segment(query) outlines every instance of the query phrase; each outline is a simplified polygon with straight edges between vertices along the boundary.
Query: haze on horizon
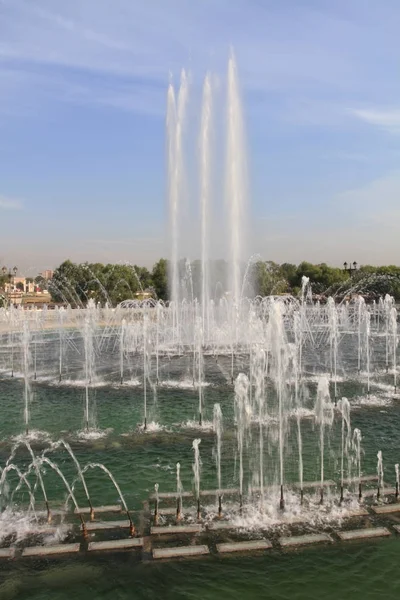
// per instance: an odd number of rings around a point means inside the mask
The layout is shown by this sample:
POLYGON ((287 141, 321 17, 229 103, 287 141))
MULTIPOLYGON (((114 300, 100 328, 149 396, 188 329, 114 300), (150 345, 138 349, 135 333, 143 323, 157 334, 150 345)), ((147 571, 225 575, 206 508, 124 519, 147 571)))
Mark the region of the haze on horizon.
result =
MULTIPOLYGON (((0 265, 17 266, 27 274, 56 266, 63 260, 111 262, 127 261, 148 266, 168 253, 165 160, 165 119, 167 87, 171 77, 177 82, 182 66, 190 70, 190 135, 196 135, 202 81, 208 69, 218 75, 217 87, 223 85, 231 43, 236 51, 246 121, 250 177, 251 230, 249 254, 258 253, 266 260, 297 262, 304 260, 341 265, 344 260, 375 264, 398 264, 400 241, 397 224, 400 216, 400 86, 398 82, 400 4, 394 0, 385 0, 367 8, 362 0, 328 2, 324 0, 232 1, 153 0, 145 4, 136 0, 36 0, 1 0, 0 7, 0 265)), ((188 220, 187 237, 193 246, 190 258, 199 258, 199 248, 192 235, 197 215, 188 220)), ((197 206, 197 196, 189 201, 197 206)))

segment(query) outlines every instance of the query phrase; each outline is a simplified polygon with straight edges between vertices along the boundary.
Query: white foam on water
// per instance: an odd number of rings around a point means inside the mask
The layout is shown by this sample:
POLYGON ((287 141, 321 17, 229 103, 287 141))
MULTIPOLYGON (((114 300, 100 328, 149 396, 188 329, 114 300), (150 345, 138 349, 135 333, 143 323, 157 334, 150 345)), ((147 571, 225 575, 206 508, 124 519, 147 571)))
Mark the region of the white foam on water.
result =
MULTIPOLYGON (((182 380, 163 380, 159 382, 159 386, 164 388, 189 389, 197 389, 199 386, 198 381, 193 382, 191 379, 184 379, 182 380)), ((201 384, 201 387, 207 387, 211 385, 210 382, 203 381, 201 384)))
POLYGON ((139 424, 137 428, 139 432, 146 433, 155 433, 163 431, 168 431, 170 430, 166 426, 154 421, 147 423, 146 428, 145 430, 144 425, 145 424, 139 424))
POLYGON ((317 374, 311 375, 307 375, 304 377, 305 381, 312 383, 318 383, 321 378, 321 377, 325 377, 331 382, 335 381, 338 383, 340 383, 348 380, 348 376, 346 379, 344 376, 337 375, 332 377, 330 373, 319 373, 317 374))
POLYGON ((46 525, 37 523, 34 513, 20 512, 14 512, 8 508, 0 514, 0 543, 10 536, 14 538, 12 543, 18 543, 33 535, 42 535, 42 540, 45 545, 52 544, 62 541, 66 538, 70 529, 66 524, 60 524, 55 531, 50 531, 46 532, 46 525))
POLYGON ((386 392, 393 398, 400 398, 400 393, 394 391, 394 386, 393 384, 389 384, 374 381, 370 386, 386 392))
POLYGON ((39 441, 44 442, 51 442, 51 437, 49 433, 45 431, 35 430, 31 430, 27 433, 22 433, 18 435, 12 437, 12 441, 16 443, 22 443, 26 441, 31 442, 39 441))
MULTIPOLYGON (((239 514, 238 502, 222 502, 223 521, 218 520, 217 498, 212 504, 202 505, 202 510, 205 514, 203 523, 208 524, 212 522, 227 522, 232 525, 232 529, 244 530, 248 535, 270 528, 280 531, 297 524, 313 529, 329 526, 341 526, 344 519, 351 517, 353 512, 361 507, 353 496, 341 507, 337 505, 337 496, 331 496, 326 492, 323 506, 319 504, 320 500, 319 490, 311 494, 304 494, 304 504, 300 506, 299 495, 291 491, 285 491, 285 508, 282 512, 279 507, 279 491, 277 490, 275 495, 265 499, 262 509, 260 511, 260 502, 252 498, 252 504, 244 504, 242 514, 239 514)), ((184 508, 185 521, 190 522, 196 521, 196 509, 192 506, 184 508)))
POLYGON ((351 405, 354 407, 371 407, 388 406, 393 403, 391 398, 384 397, 370 394, 372 395, 366 396, 359 396, 351 399, 351 405))
POLYGON ((89 441, 93 440, 97 440, 108 436, 113 430, 112 428, 108 428, 104 430, 96 429, 82 430, 77 432, 76 437, 80 440, 89 441))
POLYGON ((200 425, 198 421, 193 420, 189 420, 187 421, 182 423, 181 426, 182 429, 196 430, 203 431, 213 431, 213 422, 211 421, 203 421, 201 425, 200 425))
POLYGON ((131 378, 133 379, 124 380, 121 386, 121 384, 117 384, 113 387, 140 387, 142 384, 143 386, 143 381, 141 379, 137 378, 131 378))

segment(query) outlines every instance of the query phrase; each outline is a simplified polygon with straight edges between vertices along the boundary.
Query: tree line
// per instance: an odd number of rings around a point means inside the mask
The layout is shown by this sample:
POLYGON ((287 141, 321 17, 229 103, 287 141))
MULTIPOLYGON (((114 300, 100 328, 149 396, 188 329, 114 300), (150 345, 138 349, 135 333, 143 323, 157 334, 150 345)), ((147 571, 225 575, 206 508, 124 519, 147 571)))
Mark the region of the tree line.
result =
MULTIPOLYGON (((297 265, 289 263, 279 264, 275 262, 258 260, 248 265, 243 265, 243 295, 249 297, 286 294, 299 295, 303 277, 309 278, 314 294, 344 297, 351 292, 360 293, 374 297, 388 293, 400 300, 400 266, 388 266, 374 267, 366 264, 351 272, 342 268, 331 267, 324 263, 314 264, 304 261, 297 265)), ((78 264, 65 260, 54 272, 53 280, 41 283, 47 286, 54 302, 68 303, 74 306, 85 305, 90 298, 103 304, 107 301, 114 306, 125 300, 137 297, 141 298, 144 291, 156 299, 169 301, 168 270, 168 260, 160 259, 151 270, 137 265, 121 264, 82 263, 78 264)), ((181 260, 178 265, 181 298, 201 299, 201 280, 202 266, 200 261, 181 260)), ((208 292, 210 297, 219 300, 229 288, 229 264, 223 260, 214 260, 207 263, 208 281, 208 292)))

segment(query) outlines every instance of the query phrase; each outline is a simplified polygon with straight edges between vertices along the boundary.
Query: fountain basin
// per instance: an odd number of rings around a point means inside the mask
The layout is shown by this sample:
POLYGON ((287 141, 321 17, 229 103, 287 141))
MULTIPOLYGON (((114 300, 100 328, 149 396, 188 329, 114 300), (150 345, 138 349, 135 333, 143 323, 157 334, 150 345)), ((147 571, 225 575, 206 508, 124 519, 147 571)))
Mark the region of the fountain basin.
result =
POLYGON ((95 542, 90 542, 88 546, 88 551, 113 551, 135 549, 141 549, 143 546, 143 538, 131 538, 125 539, 114 540, 95 542))
POLYGON ((199 533, 204 530, 203 525, 199 524, 192 524, 194 525, 170 526, 153 526, 150 531, 151 535, 155 535, 188 534, 199 533))
POLYGON ((28 547, 23 550, 22 555, 23 558, 27 557, 50 556, 54 556, 67 554, 78 553, 80 549, 80 543, 73 543, 71 544, 60 544, 52 546, 44 546, 28 547))
POLYGON ((153 559, 161 559, 176 558, 198 556, 202 555, 206 555, 210 553, 209 548, 205 545, 200 545, 196 546, 187 546, 153 549, 153 559))
POLYGON ((14 547, 11 547, 7 548, 0 548, 0 559, 10 559, 14 558, 15 554, 15 549, 14 547))
POLYGON ((338 532, 337 534, 340 539, 344 541, 352 540, 373 538, 377 537, 390 536, 391 532, 387 528, 383 527, 376 527, 378 528, 373 528, 353 530, 347 531, 338 532))
MULTIPOLYGON (((93 507, 94 514, 95 513, 119 512, 121 512, 122 508, 122 506, 118 504, 116 505, 106 505, 97 507, 93 507)), ((83 508, 79 508, 79 512, 75 507, 74 513, 77 514, 84 514, 82 515, 90 514, 91 511, 90 507, 81 507, 83 508)))
POLYGON ((272 548, 272 543, 268 540, 262 539, 264 540, 256 540, 217 544, 217 551, 220 553, 228 553, 249 551, 266 550, 272 548))
POLYGON ((283 537, 279 538, 279 544, 283 547, 288 547, 313 544, 318 543, 334 542, 332 538, 329 534, 325 533, 320 533, 318 534, 309 534, 297 536, 293 536, 283 537))
POLYGON ((127 529, 131 526, 129 520, 122 520, 118 521, 112 521, 94 522, 86 523, 86 530, 91 531, 119 529, 127 529))
POLYGON ((372 506, 371 509, 377 514, 388 514, 393 513, 400 512, 400 503, 396 504, 392 504, 380 506, 372 506))

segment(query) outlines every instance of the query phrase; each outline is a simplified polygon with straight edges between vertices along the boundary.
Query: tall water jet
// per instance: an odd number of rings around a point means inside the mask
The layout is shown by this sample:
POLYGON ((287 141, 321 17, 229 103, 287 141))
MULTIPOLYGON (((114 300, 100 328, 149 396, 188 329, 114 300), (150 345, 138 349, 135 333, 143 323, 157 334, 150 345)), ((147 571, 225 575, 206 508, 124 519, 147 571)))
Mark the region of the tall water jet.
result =
POLYGON ((25 432, 27 436, 29 432, 29 421, 30 413, 29 409, 30 401, 30 365, 31 361, 30 342, 30 333, 27 321, 24 322, 22 339, 23 345, 23 366, 24 388, 24 414, 25 432))
POLYGON ((201 319, 198 319, 196 324, 195 331, 194 368, 194 373, 193 382, 197 379, 198 391, 198 403, 199 425, 202 426, 203 420, 203 393, 204 363, 202 347, 203 331, 201 325, 201 319))
POLYGON ((233 303, 238 304, 240 300, 241 282, 241 264, 244 252, 244 234, 248 188, 247 181, 247 163, 244 122, 243 118, 236 61, 232 51, 228 63, 227 90, 227 141, 226 182, 226 199, 228 211, 228 218, 230 237, 230 283, 233 303))
POLYGON ((395 465, 395 477, 396 479, 395 496, 398 501, 399 496, 399 492, 400 476, 399 465, 397 462, 395 465))
POLYGON ((93 326, 91 316, 86 316, 84 324, 84 328, 83 332, 84 336, 85 369, 85 402, 84 419, 86 431, 89 431, 90 426, 89 409, 89 391, 92 381, 93 376, 94 356, 93 333, 93 326))
POLYGON ((289 363, 289 347, 285 330, 283 316, 283 312, 284 308, 281 302, 272 301, 270 311, 268 327, 268 337, 270 350, 269 369, 269 376, 273 382, 277 397, 278 403, 278 421, 279 433, 278 437, 279 449, 279 473, 280 495, 280 509, 284 510, 284 497, 283 493, 284 481, 284 457, 285 441, 287 420, 290 409, 290 397, 287 390, 286 382, 289 375, 288 371, 289 363))
POLYGON ((391 315, 393 304, 393 298, 388 294, 386 294, 383 304, 384 308, 385 335, 386 343, 386 371, 388 374, 389 368, 390 341, 390 335, 391 315))
POLYGON ((398 338, 397 334, 398 330, 397 317, 397 309, 393 306, 390 312, 390 326, 392 342, 392 356, 393 374, 394 392, 397 393, 397 350, 398 338))
POLYGON ((324 459, 325 437, 325 430, 327 426, 331 426, 333 422, 334 416, 333 404, 332 404, 329 391, 329 380, 325 377, 320 377, 317 389, 317 397, 315 407, 315 422, 319 425, 320 433, 320 482, 321 486, 320 491, 320 502, 323 503, 324 499, 324 459))
POLYGON ((183 488, 181 480, 180 473, 181 466, 179 462, 177 462, 176 465, 176 481, 177 501, 177 505, 176 520, 179 522, 182 518, 182 496, 183 488))
POLYGON ((121 325, 121 329, 119 341, 120 345, 119 347, 120 353, 120 382, 121 386, 123 384, 124 374, 124 346, 125 340, 126 320, 122 318, 121 325))
POLYGON ((65 328, 64 321, 65 315, 65 311, 63 307, 58 308, 59 330, 59 383, 62 379, 63 361, 63 356, 64 352, 63 350, 64 342, 65 328))
POLYGON ((12 303, 9 307, 9 312, 10 320, 9 318, 10 328, 9 335, 11 350, 11 364, 10 368, 11 372, 11 378, 15 377, 14 376, 14 328, 16 319, 15 316, 16 311, 12 303))
POLYGON ((143 414, 143 429, 147 431, 147 384, 149 368, 148 361, 149 363, 148 340, 148 317, 146 312, 144 312, 143 317, 143 414))
POLYGON ((249 382, 248 378, 245 374, 240 373, 235 382, 235 414, 237 439, 239 458, 239 483, 240 507, 242 510, 243 504, 243 481, 244 475, 243 456, 244 444, 246 436, 251 419, 251 406, 249 398, 249 382))
POLYGON ((168 189, 170 216, 171 238, 171 298, 174 304, 175 330, 177 330, 178 326, 179 282, 179 221, 181 204, 182 200, 184 163, 183 156, 183 143, 184 125, 188 92, 188 79, 184 70, 182 70, 181 79, 177 102, 176 103, 174 89, 171 83, 168 89, 167 112, 168 178, 168 189))
MULTIPOLYGON (((258 413, 259 431, 259 446, 258 450, 259 464, 260 502, 260 510, 262 513, 264 506, 264 422, 265 389, 266 361, 266 355, 264 350, 257 347, 253 355, 252 367, 251 371, 253 376, 254 386, 254 393, 255 409, 258 413)), ((250 392, 252 387, 250 384, 250 392)))
POLYGON ((334 400, 336 406, 337 400, 337 364, 338 342, 338 323, 337 312, 335 302, 333 298, 329 296, 328 301, 328 318, 329 328, 330 350, 330 364, 331 378, 334 382, 334 400))
POLYGON ((353 432, 353 439, 352 444, 355 451, 356 463, 357 468, 358 486, 358 496, 360 502, 362 498, 361 469, 361 439, 362 441, 361 431, 356 427, 353 432))
POLYGON ((202 313, 204 335, 208 335, 209 327, 208 302, 210 297, 209 284, 208 256, 210 211, 212 148, 212 96, 211 79, 210 74, 207 74, 204 81, 203 91, 202 110, 200 137, 200 196, 201 218, 201 291, 202 313))
POLYGON ((383 458, 382 451, 378 451, 377 456, 378 461, 377 462, 377 499, 379 500, 381 496, 382 494, 383 496, 384 477, 383 462, 383 458))
POLYGON ((367 393, 369 398, 370 392, 370 354, 370 337, 371 333, 370 326, 370 320, 371 316, 368 310, 365 313, 365 335, 366 341, 365 345, 366 351, 367 376, 367 393))
POLYGON ((217 478, 218 511, 220 517, 221 516, 222 508, 221 485, 221 457, 222 435, 223 426, 222 419, 222 413, 221 408, 219 403, 215 403, 213 409, 213 429, 215 433, 216 437, 215 458, 216 460, 217 478))
MULTIPOLYGON (((302 505, 303 503, 304 492, 303 487, 303 449, 302 442, 301 419, 301 374, 302 356, 303 334, 303 311, 302 309, 294 314, 294 321, 293 325, 294 329, 294 335, 295 341, 294 345, 293 366, 295 386, 295 406, 297 426, 298 456, 298 465, 300 492, 300 500, 302 505)), ((302 306, 304 303, 304 293, 302 293, 302 306)))
POLYGON ((34 348, 34 379, 36 382, 37 376, 37 344, 38 340, 40 323, 39 316, 39 311, 35 310, 35 332, 33 340, 34 348))
POLYGON ((364 317, 365 309, 365 302, 363 297, 359 296, 357 303, 358 327, 358 371, 360 374, 361 370, 362 344, 362 329, 364 317))
POLYGON ((200 482, 201 462, 199 448, 200 442, 201 444, 201 439, 197 438, 197 439, 193 440, 192 446, 194 451, 194 462, 192 466, 194 477, 195 496, 197 504, 197 519, 199 520, 201 515, 200 498, 200 482))
POLYGON ((348 458, 348 453, 350 444, 351 436, 350 411, 350 404, 347 398, 343 397, 338 403, 338 408, 340 412, 342 417, 341 434, 341 481, 340 504, 344 501, 344 460, 345 454, 348 458))

